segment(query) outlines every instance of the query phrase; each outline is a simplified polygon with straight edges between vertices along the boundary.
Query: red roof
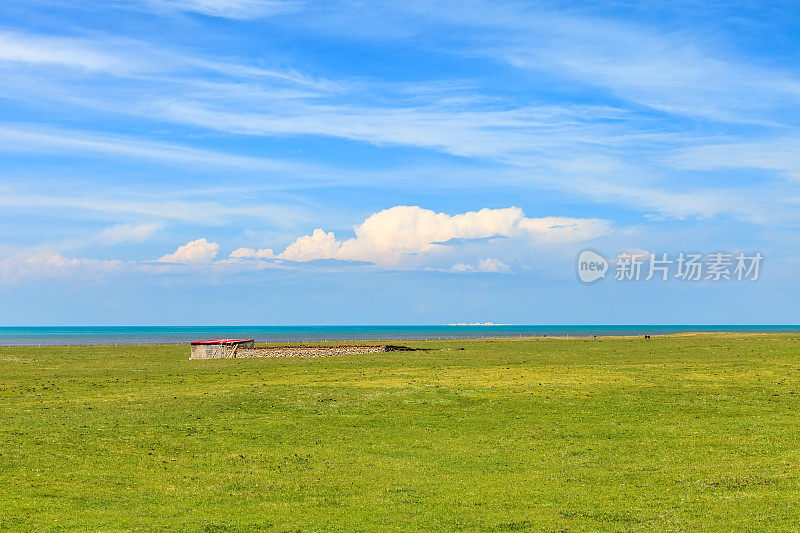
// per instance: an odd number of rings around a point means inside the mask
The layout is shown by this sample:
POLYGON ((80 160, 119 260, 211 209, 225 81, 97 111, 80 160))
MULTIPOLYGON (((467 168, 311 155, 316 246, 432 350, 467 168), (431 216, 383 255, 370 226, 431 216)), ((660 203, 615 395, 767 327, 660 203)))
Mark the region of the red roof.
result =
POLYGON ((209 340, 195 341, 191 342, 192 345, 204 345, 229 344, 253 341, 255 339, 213 339, 209 340))

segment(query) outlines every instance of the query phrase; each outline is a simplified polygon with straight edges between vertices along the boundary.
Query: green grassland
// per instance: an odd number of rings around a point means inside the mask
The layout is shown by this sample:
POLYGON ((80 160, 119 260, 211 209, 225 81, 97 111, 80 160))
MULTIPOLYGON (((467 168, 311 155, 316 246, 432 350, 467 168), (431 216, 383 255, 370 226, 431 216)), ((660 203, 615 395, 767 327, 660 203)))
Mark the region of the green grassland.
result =
POLYGON ((638 338, 425 341, 406 344, 431 350, 336 357, 188 361, 188 346, 0 348, 0 530, 327 531, 622 531, 797 530, 800 516, 800 335, 709 334, 638 338))

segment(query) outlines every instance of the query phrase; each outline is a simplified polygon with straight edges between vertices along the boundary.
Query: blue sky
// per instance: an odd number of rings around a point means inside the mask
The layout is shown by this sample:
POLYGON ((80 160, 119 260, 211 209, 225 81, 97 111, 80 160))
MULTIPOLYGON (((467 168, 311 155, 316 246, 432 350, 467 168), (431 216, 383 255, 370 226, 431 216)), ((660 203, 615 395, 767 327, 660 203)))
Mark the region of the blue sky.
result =
POLYGON ((729 2, 362 2, 254 0, 133 0, 127 1, 5 0, 0 18, 0 323, 7 325, 92 324, 423 324, 465 322, 533 324, 686 323, 799 323, 800 97, 800 11, 793 3, 729 2), (588 247, 610 258, 623 251, 666 253, 761 252, 764 257, 760 279, 748 282, 614 281, 583 285, 576 277, 576 256, 588 247))

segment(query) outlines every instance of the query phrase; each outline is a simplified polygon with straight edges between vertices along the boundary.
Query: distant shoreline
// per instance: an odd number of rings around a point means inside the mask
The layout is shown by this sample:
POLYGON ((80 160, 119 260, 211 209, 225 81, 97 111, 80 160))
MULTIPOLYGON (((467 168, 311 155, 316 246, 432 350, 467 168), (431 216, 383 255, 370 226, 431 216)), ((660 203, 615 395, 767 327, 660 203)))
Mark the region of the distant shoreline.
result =
POLYGON ((203 339, 247 337, 255 339, 257 343, 313 343, 436 340, 529 339, 620 338, 630 337, 713 334, 763 334, 800 333, 800 326, 514 326, 497 324, 493 325, 401 326, 316 326, 208 327, 155 327, 133 326, 99 327, 0 327, 0 346, 88 346, 131 345, 175 345, 203 339))

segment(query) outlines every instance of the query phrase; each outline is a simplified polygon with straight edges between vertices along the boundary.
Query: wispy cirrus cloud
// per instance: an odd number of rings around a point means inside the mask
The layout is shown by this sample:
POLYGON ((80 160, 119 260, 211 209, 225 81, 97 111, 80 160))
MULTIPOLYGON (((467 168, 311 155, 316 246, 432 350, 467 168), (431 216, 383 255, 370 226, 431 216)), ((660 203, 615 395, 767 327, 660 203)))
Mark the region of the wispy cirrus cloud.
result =
POLYGON ((105 36, 101 34, 91 37, 58 36, 7 30, 0 32, 0 66, 26 64, 38 68, 46 69, 46 73, 53 75, 53 68, 72 69, 77 74, 87 74, 106 75, 124 80, 134 78, 151 84, 155 83, 161 86, 178 85, 189 86, 215 82, 212 74, 222 75, 240 83, 244 80, 287 86, 301 87, 307 90, 341 90, 340 83, 307 74, 291 68, 266 68, 261 61, 257 66, 235 58, 192 54, 178 48, 164 48, 139 39, 105 36))
POLYGON ((588 145, 624 142, 621 137, 614 138, 613 127, 595 122, 621 117, 621 111, 605 107, 579 106, 558 107, 548 106, 500 110, 491 108, 466 110, 437 105, 414 107, 362 107, 346 105, 321 105, 313 103, 298 103, 257 111, 221 110, 200 102, 190 103, 162 101, 152 111, 165 119, 219 131, 244 135, 263 136, 305 135, 334 137, 377 144, 387 143, 429 149, 457 156, 493 159, 510 163, 529 161, 537 154, 556 148, 563 148, 566 141, 588 145))
POLYGON ((271 158, 244 156, 212 150, 201 149, 168 142, 138 139, 120 135, 53 128, 46 128, 24 124, 0 126, 0 152, 27 153, 25 152, 63 154, 73 156, 80 154, 113 156, 167 163, 173 165, 189 165, 205 168, 212 167, 274 172, 291 172, 299 176, 319 176, 323 174, 323 169, 312 165, 271 158))
MULTIPOLYGON (((49 255, 63 257, 62 254, 74 254, 76 251, 92 247, 109 247, 121 244, 130 243, 139 244, 151 239, 156 233, 163 229, 163 224, 157 222, 136 224, 132 223, 115 224, 96 231, 86 232, 82 235, 60 240, 52 240, 21 247, 17 246, 4 246, 0 243, 0 256, 23 258, 34 257, 41 258, 49 255)), ((73 264, 68 260, 65 265, 73 264)))
POLYGON ((434 31, 442 24, 468 32, 469 39, 453 41, 459 53, 491 58, 519 69, 606 90, 618 98, 668 113, 735 123, 744 122, 777 125, 787 118, 774 111, 790 107, 800 99, 800 76, 790 71, 731 54, 711 36, 694 28, 690 30, 672 28, 668 31, 654 25, 635 24, 620 19, 581 14, 581 10, 560 8, 556 5, 476 0, 454 6, 435 5, 419 1, 405 2, 388 8, 389 18, 397 23, 410 16, 427 19, 428 24, 417 26, 427 31, 434 31))
POLYGON ((119 272, 124 268, 124 262, 117 260, 104 260, 68 257, 57 252, 47 251, 40 251, 36 252, 22 252, 0 259, 0 283, 17 283, 28 280, 38 280, 52 278, 63 278, 78 275, 105 276, 119 272))
POLYGON ((89 40, 5 31, 0 33, 0 61, 35 65, 68 67, 89 71, 104 72, 121 75, 144 69, 145 64, 128 53, 124 59, 119 55, 105 51, 95 43, 89 40))
POLYGON ((694 170, 712 171, 723 169, 756 169, 777 172, 794 180, 800 179, 800 153, 797 148, 800 144, 800 137, 779 137, 745 142, 712 143, 689 147, 677 150, 670 154, 666 159, 668 163, 678 168, 694 170))
MULTIPOLYGON (((598 105, 546 105, 504 108, 473 102, 456 104, 439 94, 428 95, 432 100, 417 100, 414 106, 367 106, 338 101, 342 84, 334 82, 336 99, 326 102, 316 86, 312 95, 294 91, 287 101, 284 88, 269 85, 210 82, 199 77, 190 83, 184 75, 179 83, 185 87, 180 99, 164 94, 162 85, 144 86, 131 105, 121 106, 113 96, 76 93, 74 100, 94 109, 114 109, 125 114, 199 128, 219 134, 254 137, 326 137, 383 146, 390 145, 413 147, 469 159, 490 160, 510 167, 512 171, 498 170, 492 180, 507 181, 503 176, 528 176, 512 179, 523 186, 555 188, 596 201, 616 203, 680 218, 726 214, 753 221, 767 219, 782 211, 770 208, 768 198, 761 202, 746 202, 753 193, 715 185, 706 192, 701 184, 692 185, 691 193, 680 180, 659 178, 659 171, 642 164, 639 154, 666 153, 707 142, 688 132, 649 132, 649 120, 638 111, 598 105), (616 172, 605 171, 607 162, 616 172)), ((112 136, 101 137, 91 133, 8 128, 3 132, 9 146, 27 150, 71 151, 155 160, 175 164, 228 167, 290 173, 298 180, 336 180, 341 173, 278 160, 230 154, 167 143, 112 136)), ((368 100, 376 96, 376 87, 363 86, 349 97, 365 95, 368 100)), ((306 88, 315 82, 291 74, 283 78, 306 88)), ((261 76, 243 67, 229 67, 238 75, 261 76)), ((393 172, 384 172, 369 179, 392 180, 393 172)), ((350 171, 349 179, 365 180, 365 175, 350 171)), ((194 60, 183 60, 180 65, 192 64, 194 60)), ((444 175, 435 169, 430 174, 444 175)), ((669 164, 670 158, 660 157, 669 164)))
POLYGON ((181 193, 163 194, 157 193, 132 193, 106 194, 92 192, 80 195, 61 194, 57 195, 36 194, 31 192, 5 188, 5 190, 15 192, 0 195, 0 207, 20 212, 35 210, 48 210, 52 212, 56 209, 72 212, 94 213, 114 217, 122 215, 142 216, 161 221, 173 220, 212 226, 222 225, 237 219, 253 219, 268 222, 278 227, 292 226, 308 217, 308 209, 294 205, 262 203, 246 203, 239 200, 213 200, 203 195, 187 197, 181 193))
POLYGON ((56 242, 43 242, 28 246, 18 247, 0 245, 0 283, 11 284, 34 280, 61 278, 69 278, 80 276, 96 280, 111 275, 125 273, 137 268, 135 261, 124 261, 117 259, 103 259, 76 257, 80 252, 92 247, 107 247, 127 243, 141 243, 149 239, 164 226, 159 223, 147 223, 143 224, 118 224, 106 227, 97 232, 56 242))
POLYGON ((215 17, 247 20, 260 18, 272 15, 294 11, 303 6, 304 2, 296 0, 144 0, 144 5, 157 11, 178 11, 193 12, 215 17))
MULTIPOLYGON (((354 15, 344 18, 357 25, 373 15, 394 26, 411 18, 420 34, 446 27, 465 33, 435 45, 463 56, 487 58, 523 72, 575 87, 601 89, 593 97, 552 101, 508 97, 482 79, 420 80, 412 97, 400 90, 397 83, 368 77, 332 79, 307 73, 315 69, 265 68, 264 60, 202 53, 186 48, 157 46, 145 40, 94 36, 81 38, 14 32, 1 33, 0 63, 32 65, 31 72, 9 74, 33 81, 33 88, 8 82, 1 90, 14 97, 65 102, 89 111, 150 121, 159 126, 186 128, 193 134, 256 139, 322 139, 414 149, 497 165, 496 171, 462 173, 464 186, 509 182, 528 190, 551 189, 591 202, 617 204, 636 210, 674 218, 732 216, 755 223, 792 213, 785 205, 785 185, 776 182, 759 193, 739 183, 705 183, 695 174, 681 174, 701 167, 673 157, 716 141, 676 121, 665 127, 662 114, 691 119, 790 127, 793 115, 779 112, 798 96, 797 75, 725 55, 697 36, 522 4, 474 2, 454 8, 409 1, 402 5, 374 4, 362 13, 346 3, 323 9, 305 5, 310 22, 331 10, 354 15), (462 91, 424 91, 427 84, 469 87, 462 91), (92 75, 104 77, 101 91, 92 75), (136 91, 130 89, 130 79, 136 79, 136 91)), ((272 159, 238 155, 181 144, 80 131, 13 127, 0 132, 12 150, 38 150, 43 153, 73 152, 192 165, 274 172, 284 184, 289 179, 336 183, 341 173, 272 159)), ((219 202, 202 202, 195 215, 186 201, 158 201, 163 217, 207 222, 258 215, 263 206, 229 206, 219 202)), ((261 8, 279 11, 292 3, 164 1, 163 9, 212 13, 246 19, 261 8)), ((111 202, 104 211, 156 214, 144 204, 111 202)), ((436 187, 450 171, 431 168, 425 186, 436 187)), ((390 170, 368 176, 376 183, 391 183, 397 174, 390 170)), ((785 175, 771 157, 761 158, 760 167, 785 175)), ((348 173, 349 184, 365 181, 365 175, 357 170, 348 173)), ((753 158, 736 166, 718 165, 714 168, 752 168, 753 158)), ((389 36, 358 34, 358 38, 393 39, 389 36)))
MULTIPOLYGON (((5 61, 22 61, 37 65, 55 65, 142 80, 135 95, 124 88, 98 93, 90 82, 71 80, 59 85, 43 84, 33 89, 37 99, 47 96, 96 111, 117 113, 227 135, 261 138, 314 137, 415 148, 467 159, 488 160, 527 173, 524 186, 555 188, 596 201, 618 203, 637 209, 651 209, 667 217, 731 215, 758 221, 783 210, 763 209, 757 202, 744 209, 727 209, 724 203, 713 201, 713 191, 721 197, 740 198, 741 191, 715 185, 708 195, 701 185, 686 193, 686 183, 648 165, 647 158, 674 150, 706 142, 689 131, 652 132, 650 118, 624 106, 573 104, 511 105, 487 98, 479 85, 456 100, 439 93, 416 92, 413 103, 403 104, 391 84, 326 80, 287 69, 270 70, 240 62, 211 59, 163 49, 132 40, 79 39, 6 33, 5 61), (625 172, 625 177, 602 170, 606 161, 625 172), (392 94, 393 105, 385 104, 385 95, 392 94), (208 79, 209 71, 222 79, 208 79)), ((499 48, 486 48, 499 60, 513 63, 509 50, 530 50, 525 63, 515 67, 546 72, 557 69, 588 83, 613 85, 615 91, 636 103, 681 115, 680 109, 668 110, 670 100, 680 97, 682 83, 715 102, 718 110, 732 113, 752 90, 761 93, 766 105, 781 101, 780 94, 791 96, 796 87, 791 75, 765 73, 749 81, 746 66, 715 59, 687 44, 676 68, 655 62, 650 53, 630 58, 628 69, 641 69, 640 75, 613 66, 620 78, 612 80, 585 68, 602 68, 604 52, 619 60, 639 37, 649 43, 647 50, 670 49, 674 36, 621 31, 612 23, 544 14, 541 19, 528 12, 517 13, 502 5, 493 14, 479 17, 432 8, 431 15, 446 22, 503 34, 499 48), (693 78, 693 72, 707 72, 712 62, 730 83, 719 84, 693 78), (553 21, 543 33, 520 39, 525 28, 542 26, 544 21, 553 21), (702 88, 730 92, 725 99, 702 88), (586 28, 584 41, 571 37, 586 28), (565 38, 576 51, 558 45, 565 38), (534 53, 555 48, 542 59, 534 53), (591 43, 608 38, 602 48, 591 43), (766 82, 772 89, 752 85, 766 82)), ((202 166, 217 166, 290 173, 296 179, 325 180, 325 170, 302 165, 175 144, 115 136, 100 137, 90 132, 24 131, 12 127, 4 132, 9 146, 27 150, 70 151, 202 166)), ((30 98, 31 91, 11 88, 22 98, 30 98)), ((371 178, 391 181, 391 171, 371 178)), ((759 104, 747 112, 761 107, 763 122, 771 120, 759 104)), ((498 171, 496 181, 514 173, 498 171)), ((655 55, 667 61, 670 54, 655 55)))
POLYGON ((148 239, 158 231, 163 228, 163 224, 158 223, 132 224, 117 224, 103 229, 92 241, 105 245, 113 245, 128 242, 141 243, 148 239))

